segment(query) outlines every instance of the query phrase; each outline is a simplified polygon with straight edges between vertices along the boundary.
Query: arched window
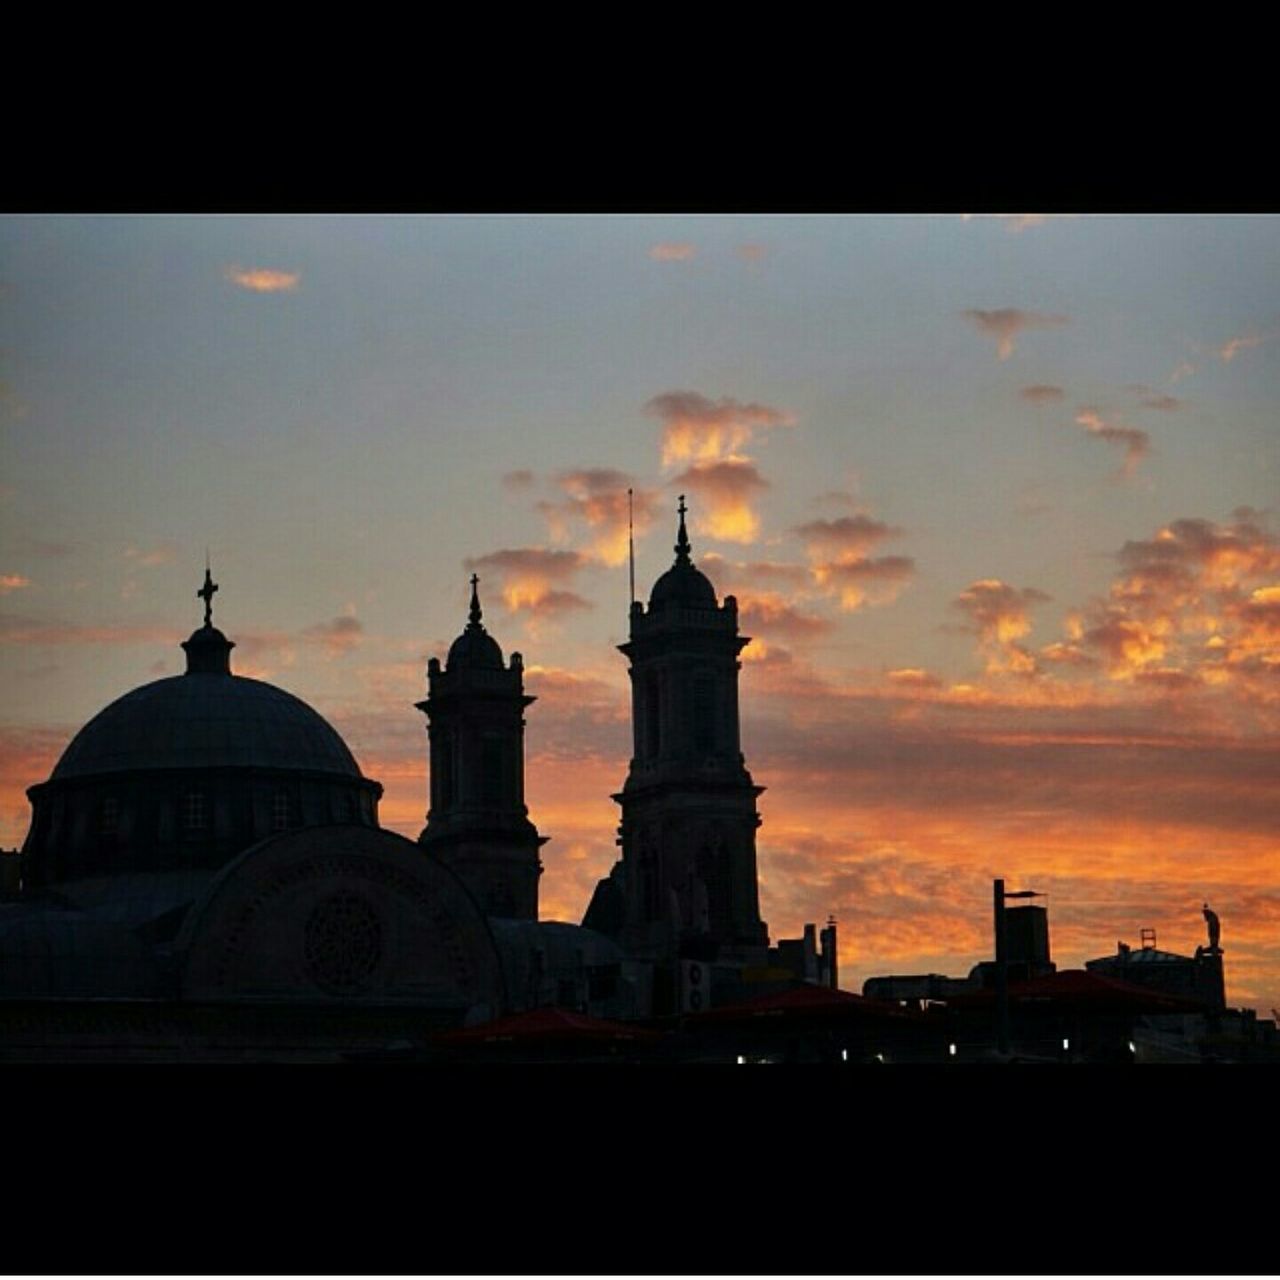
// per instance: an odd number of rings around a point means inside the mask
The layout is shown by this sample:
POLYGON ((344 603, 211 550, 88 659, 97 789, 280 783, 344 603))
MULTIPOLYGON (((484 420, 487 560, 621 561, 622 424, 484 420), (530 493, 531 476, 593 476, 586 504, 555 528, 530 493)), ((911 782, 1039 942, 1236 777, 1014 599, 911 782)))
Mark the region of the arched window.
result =
POLYGON ((286 830, 291 824, 292 808, 290 797, 287 791, 279 790, 273 795, 272 810, 272 829, 276 831, 286 830))
POLYGON ((105 836, 115 835, 118 829, 119 815, 119 803, 115 797, 107 797, 102 800, 99 812, 99 833, 105 836))
POLYGON ((715 751, 717 737, 715 719, 715 681, 711 673, 698 673, 694 678, 691 697, 692 740, 695 751, 700 754, 709 754, 715 751))
POLYGON ((202 792, 195 791, 188 791, 183 798, 182 820, 184 829, 191 832, 204 830, 207 822, 205 798, 202 792))
POLYGON ((650 672, 645 677, 644 694, 645 754, 650 759, 656 758, 660 753, 661 743, 660 687, 657 672, 650 672))

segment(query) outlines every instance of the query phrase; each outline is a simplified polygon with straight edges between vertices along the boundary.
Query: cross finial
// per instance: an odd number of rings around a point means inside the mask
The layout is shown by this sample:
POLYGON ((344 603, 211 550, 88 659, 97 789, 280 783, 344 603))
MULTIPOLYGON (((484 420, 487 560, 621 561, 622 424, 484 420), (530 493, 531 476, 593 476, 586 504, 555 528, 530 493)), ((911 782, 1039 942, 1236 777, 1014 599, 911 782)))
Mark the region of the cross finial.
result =
POLYGON ((478 597, 478 576, 473 573, 470 580, 472 591, 469 615, 469 627, 481 627, 482 612, 478 597))
POLYGON ((211 576, 211 572, 207 559, 205 578, 202 588, 196 593, 197 597, 204 600, 205 608, 204 626, 212 627, 212 597, 219 589, 218 584, 214 583, 211 576))
POLYGON ((685 517, 687 510, 685 503, 685 495, 680 494, 678 508, 679 516, 679 526, 677 542, 674 549, 677 557, 677 563, 688 563, 690 558, 690 546, 685 521, 685 517))

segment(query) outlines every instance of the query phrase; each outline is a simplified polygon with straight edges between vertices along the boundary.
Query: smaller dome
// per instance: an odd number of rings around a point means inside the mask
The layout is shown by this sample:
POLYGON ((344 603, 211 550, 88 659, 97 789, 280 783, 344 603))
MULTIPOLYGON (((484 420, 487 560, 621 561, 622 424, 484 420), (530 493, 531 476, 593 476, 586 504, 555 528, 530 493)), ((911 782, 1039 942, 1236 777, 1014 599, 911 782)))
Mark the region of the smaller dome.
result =
POLYGON ((709 579, 689 561, 679 562, 660 576, 652 588, 649 603, 650 609, 671 604, 704 608, 717 608, 718 604, 714 588, 709 579))
POLYGON ((503 668, 504 663, 502 651, 496 640, 481 626, 473 630, 469 627, 453 642, 448 653, 447 667, 451 669, 460 665, 503 668))
POLYGON ((681 494, 679 509, 679 525, 677 541, 674 548, 676 556, 673 566, 658 578, 651 591, 649 603, 650 610, 672 604, 688 607, 716 609, 718 605, 714 589, 709 579, 695 567, 690 557, 690 544, 685 523, 686 508, 681 494))
POLYGON ((451 644, 446 663, 448 669, 463 666, 504 669, 503 653, 496 640, 487 632, 482 623, 482 612, 478 597, 478 577, 473 574, 471 579, 472 593, 468 624, 461 635, 451 644))

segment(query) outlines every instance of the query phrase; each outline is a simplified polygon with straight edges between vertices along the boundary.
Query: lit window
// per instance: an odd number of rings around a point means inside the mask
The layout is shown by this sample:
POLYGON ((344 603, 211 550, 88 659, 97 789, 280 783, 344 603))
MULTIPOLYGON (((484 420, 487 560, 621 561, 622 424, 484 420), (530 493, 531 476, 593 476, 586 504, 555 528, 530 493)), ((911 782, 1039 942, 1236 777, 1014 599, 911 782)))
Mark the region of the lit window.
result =
POLYGON ((184 796, 183 819, 184 828, 190 831, 203 830, 206 824, 205 798, 201 792, 189 792, 184 796))

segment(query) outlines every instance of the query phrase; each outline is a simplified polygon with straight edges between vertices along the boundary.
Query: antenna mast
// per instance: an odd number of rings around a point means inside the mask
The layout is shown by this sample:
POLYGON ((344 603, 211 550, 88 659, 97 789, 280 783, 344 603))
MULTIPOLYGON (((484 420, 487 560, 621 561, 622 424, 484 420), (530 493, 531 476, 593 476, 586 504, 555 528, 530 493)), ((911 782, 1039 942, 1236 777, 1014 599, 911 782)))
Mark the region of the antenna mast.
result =
POLYGON ((628 524, 629 546, 629 578, 630 604, 635 605, 635 570, 633 524, 633 490, 628 487, 628 524))

